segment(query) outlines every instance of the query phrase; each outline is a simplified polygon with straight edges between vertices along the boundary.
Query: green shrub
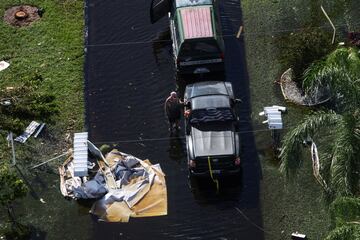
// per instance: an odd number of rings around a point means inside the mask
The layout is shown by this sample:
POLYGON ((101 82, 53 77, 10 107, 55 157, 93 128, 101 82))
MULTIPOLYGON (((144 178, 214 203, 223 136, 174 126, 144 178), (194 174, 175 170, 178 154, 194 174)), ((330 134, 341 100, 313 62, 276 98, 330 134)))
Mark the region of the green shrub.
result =
POLYGON ((350 224, 346 224, 348 225, 344 225, 341 227, 336 228, 332 231, 330 233, 325 239, 326 240, 359 240, 360 238, 360 225, 350 224))
POLYGON ((9 240, 25 240, 30 239, 31 231, 29 227, 18 223, 16 224, 15 225, 9 222, 5 222, 1 224, 0 225, 0 239, 9 240))
POLYGON ((356 198, 346 197, 340 197, 342 198, 338 198, 331 204, 330 209, 330 211, 332 223, 333 226, 335 226, 339 227, 348 222, 355 221, 360 221, 360 199, 356 198))

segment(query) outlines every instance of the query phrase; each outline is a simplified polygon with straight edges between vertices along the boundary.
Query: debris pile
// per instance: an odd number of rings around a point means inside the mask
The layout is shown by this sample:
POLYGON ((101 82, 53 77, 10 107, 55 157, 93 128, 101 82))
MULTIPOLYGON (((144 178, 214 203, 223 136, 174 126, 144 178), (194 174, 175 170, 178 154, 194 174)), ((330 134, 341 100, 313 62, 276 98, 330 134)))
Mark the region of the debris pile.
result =
POLYGON ((89 141, 89 148, 88 169, 88 176, 78 177, 74 175, 74 160, 73 156, 67 159, 59 169, 61 184, 60 188, 63 195, 68 198, 77 199, 91 199, 95 200, 90 212, 98 217, 99 220, 111 222, 128 222, 130 217, 162 216, 167 214, 167 193, 164 173, 163 173, 159 164, 152 165, 149 160, 141 160, 133 156, 114 149, 103 157, 100 151, 89 141))

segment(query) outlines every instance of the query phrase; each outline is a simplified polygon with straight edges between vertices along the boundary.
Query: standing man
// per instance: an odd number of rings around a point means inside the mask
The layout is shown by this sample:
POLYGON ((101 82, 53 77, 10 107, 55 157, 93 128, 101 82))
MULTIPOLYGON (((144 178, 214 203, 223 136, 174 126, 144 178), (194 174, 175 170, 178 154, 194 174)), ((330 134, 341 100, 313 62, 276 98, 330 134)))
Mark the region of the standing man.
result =
POLYGON ((179 130, 179 123, 181 116, 181 108, 182 104, 180 100, 177 96, 177 93, 175 92, 171 92, 169 97, 166 99, 165 104, 165 110, 170 126, 169 130, 172 132, 174 130, 179 130))

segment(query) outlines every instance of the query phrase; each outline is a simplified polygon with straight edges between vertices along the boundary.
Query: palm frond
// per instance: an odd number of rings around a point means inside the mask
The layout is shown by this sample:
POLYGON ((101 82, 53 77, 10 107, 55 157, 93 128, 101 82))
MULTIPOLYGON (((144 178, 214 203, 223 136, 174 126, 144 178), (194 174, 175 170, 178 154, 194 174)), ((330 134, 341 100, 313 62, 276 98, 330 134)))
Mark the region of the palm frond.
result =
MULTIPOLYGON (((360 141, 360 109, 357 109, 354 114, 354 118, 356 119, 356 122, 354 130, 354 135, 357 140, 360 141)), ((360 146, 359 147, 360 149, 360 146)))
POLYGON ((326 64, 329 65, 341 67, 345 69, 348 73, 356 78, 356 77, 360 77, 360 55, 357 49, 355 48, 346 48, 342 47, 335 50, 326 57, 326 64))
POLYGON ((360 238, 360 225, 356 225, 350 223, 337 228, 336 228, 332 231, 329 234, 325 239, 326 240, 355 240, 360 238))
POLYGON ((326 63, 329 65, 338 65, 347 68, 349 61, 349 52, 350 48, 340 47, 335 50, 326 57, 326 63))
POLYGON ((337 227, 341 226, 347 222, 358 221, 360 221, 360 200, 359 198, 347 197, 337 197, 331 204, 329 210, 331 218, 331 224, 333 227, 337 227))
POLYGON ((349 240, 360 239, 360 223, 359 225, 360 217, 360 198, 342 197, 334 199, 336 200, 331 203, 329 210, 331 218, 331 225, 336 228, 331 231, 325 240, 349 240))
POLYGON ((352 106, 352 104, 359 105, 360 93, 360 83, 357 79, 353 79, 345 69, 334 66, 330 66, 322 65, 322 63, 318 65, 315 64, 310 66, 305 73, 304 86, 305 90, 307 94, 311 94, 312 92, 316 91, 320 88, 324 88, 329 87, 332 96, 336 98, 345 104, 352 106))
POLYGON ((348 69, 350 73, 355 77, 353 78, 360 78, 360 54, 358 50, 359 49, 353 48, 349 48, 348 65, 348 69))
POLYGON ((320 88, 329 86, 334 96, 340 95, 345 102, 355 102, 359 105, 360 89, 360 72, 360 56, 357 50, 350 48, 339 48, 327 56, 326 59, 315 62, 306 69, 303 76, 303 87, 308 94, 320 88))
POLYGON ((326 84, 326 79, 327 79, 329 75, 330 65, 327 65, 325 60, 321 60, 313 63, 305 70, 303 78, 303 89, 308 93, 313 89, 324 84, 326 84))
POLYGON ((338 122, 336 131, 334 131, 335 139, 335 145, 332 158, 331 169, 331 184, 337 193, 341 195, 352 195, 357 184, 358 180, 358 174, 354 174, 354 171, 356 171, 356 156, 357 154, 356 145, 353 145, 357 142, 353 133, 356 122, 352 115, 350 114, 344 116, 340 122, 338 122))
POLYGON ((282 144, 282 149, 280 155, 281 163, 280 167, 280 171, 284 172, 288 176, 293 172, 295 172, 301 165, 302 161, 300 155, 303 141, 309 136, 314 136, 316 132, 323 128, 327 128, 335 126, 338 122, 342 120, 342 116, 337 114, 332 111, 326 112, 320 111, 308 116, 303 120, 294 128, 287 133, 284 137, 282 144))

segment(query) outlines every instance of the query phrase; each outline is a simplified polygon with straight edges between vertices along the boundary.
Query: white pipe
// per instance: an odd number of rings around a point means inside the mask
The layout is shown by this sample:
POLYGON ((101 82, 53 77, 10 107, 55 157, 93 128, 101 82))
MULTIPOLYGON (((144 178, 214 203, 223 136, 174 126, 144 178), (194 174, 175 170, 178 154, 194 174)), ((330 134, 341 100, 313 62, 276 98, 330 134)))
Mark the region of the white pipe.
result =
POLYGON ((10 132, 10 138, 12 150, 12 162, 15 167, 16 164, 16 160, 15 151, 13 138, 13 134, 14 133, 10 132))
POLYGON ((50 159, 42 163, 36 165, 30 168, 30 169, 34 169, 47 163, 51 161, 55 160, 68 154, 69 154, 69 150, 68 152, 66 152, 60 155, 50 159))
POLYGON ((334 31, 333 34, 332 40, 332 44, 334 44, 335 39, 336 29, 334 25, 324 9, 322 5, 321 4, 321 8, 326 18, 327 18, 331 25, 334 31))

